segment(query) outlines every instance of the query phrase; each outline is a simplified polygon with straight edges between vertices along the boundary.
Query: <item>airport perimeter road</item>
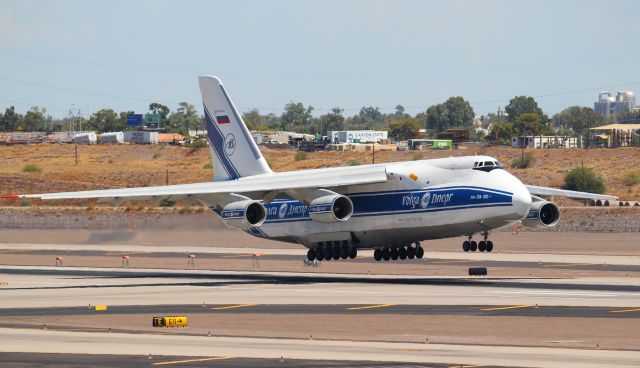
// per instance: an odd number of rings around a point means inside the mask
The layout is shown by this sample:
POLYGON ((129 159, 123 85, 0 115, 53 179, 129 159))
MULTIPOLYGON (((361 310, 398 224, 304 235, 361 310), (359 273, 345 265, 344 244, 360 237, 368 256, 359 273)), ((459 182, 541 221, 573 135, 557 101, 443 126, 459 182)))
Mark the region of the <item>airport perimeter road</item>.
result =
POLYGON ((640 363, 640 352, 632 351, 597 350, 498 346, 365 342, 314 340, 243 338, 192 336, 73 332, 65 331, 30 330, 0 328, 0 352, 84 354, 153 355, 165 355, 170 351, 172 355, 195 357, 233 357, 275 359, 282 357, 289 359, 304 359, 352 361, 405 362, 423 363, 427 362, 468 365, 488 365, 530 367, 637 367, 640 363))
POLYGON ((231 272, 195 270, 190 271, 129 269, 125 270, 110 269, 0 266, 0 281, 7 283, 0 288, 1 308, 27 308, 83 306, 101 304, 113 305, 212 304, 349 304, 357 305, 378 304, 429 305, 499 305, 579 306, 602 307, 640 307, 640 281, 636 278, 617 278, 609 280, 573 279, 544 279, 421 277, 412 276, 317 274, 270 272, 231 272))

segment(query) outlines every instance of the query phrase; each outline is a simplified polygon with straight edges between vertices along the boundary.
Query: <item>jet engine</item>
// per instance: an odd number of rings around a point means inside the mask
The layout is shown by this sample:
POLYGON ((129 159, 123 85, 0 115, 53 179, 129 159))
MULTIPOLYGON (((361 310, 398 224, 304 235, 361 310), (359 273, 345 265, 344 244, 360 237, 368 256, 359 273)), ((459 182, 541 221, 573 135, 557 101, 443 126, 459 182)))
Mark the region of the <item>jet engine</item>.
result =
POLYGON ((308 206, 308 213, 313 220, 320 223, 332 223, 346 221, 353 215, 353 203, 348 197, 338 194, 330 194, 313 199, 308 206))
POLYGON ((557 206, 553 202, 547 201, 537 197, 533 197, 533 201, 529 212, 526 218, 522 220, 522 226, 533 228, 538 227, 542 227, 546 228, 555 226, 560 220, 560 212, 557 206))
POLYGON ((262 225, 266 218, 266 210, 264 206, 261 202, 254 200, 248 199, 229 203, 222 209, 220 214, 225 225, 230 227, 244 229, 262 225))

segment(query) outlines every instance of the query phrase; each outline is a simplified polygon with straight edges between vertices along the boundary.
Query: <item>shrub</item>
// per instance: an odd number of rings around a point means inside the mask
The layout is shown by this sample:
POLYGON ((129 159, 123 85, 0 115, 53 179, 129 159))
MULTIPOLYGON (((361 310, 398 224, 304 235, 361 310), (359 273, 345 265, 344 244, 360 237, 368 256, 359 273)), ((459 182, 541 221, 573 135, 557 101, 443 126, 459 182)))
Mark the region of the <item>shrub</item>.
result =
POLYGON ((297 151, 295 155, 295 161, 299 161, 303 160, 307 158, 307 153, 304 151, 297 151))
POLYGON ((191 142, 186 146, 189 148, 204 148, 208 147, 206 140, 202 139, 191 142))
POLYGON ((34 173, 41 172, 42 170, 38 165, 34 164, 28 164, 24 166, 22 171, 28 173, 34 173))
POLYGON ((639 184, 640 184, 640 174, 639 172, 629 171, 622 177, 622 181, 625 186, 633 186, 639 184))
POLYGON ((352 160, 354 161, 350 161, 348 165, 351 166, 356 166, 361 165, 361 162, 357 160, 352 160))
POLYGON ((203 165, 203 169, 212 169, 212 164, 213 163, 209 162, 203 165))
POLYGON ((535 157, 531 153, 527 153, 522 156, 519 156, 513 160, 512 159, 511 166, 512 168, 525 169, 531 167, 535 161, 535 157))
POLYGON ((606 187, 601 177, 599 176, 590 168, 576 167, 569 172, 565 177, 565 182, 564 189, 588 192, 593 193, 603 193, 606 191, 606 187))

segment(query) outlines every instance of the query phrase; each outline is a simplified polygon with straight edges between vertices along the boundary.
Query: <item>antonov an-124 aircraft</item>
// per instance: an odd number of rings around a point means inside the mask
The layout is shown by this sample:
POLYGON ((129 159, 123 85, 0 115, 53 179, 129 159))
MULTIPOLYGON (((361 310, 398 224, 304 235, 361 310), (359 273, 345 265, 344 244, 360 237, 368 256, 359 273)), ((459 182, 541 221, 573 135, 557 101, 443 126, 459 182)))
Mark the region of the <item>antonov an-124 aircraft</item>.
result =
POLYGON ((219 215, 227 226, 244 230, 255 237, 302 244, 308 249, 308 260, 333 260, 355 258, 359 249, 373 249, 376 261, 421 258, 425 252, 419 243, 425 240, 464 236, 463 251, 492 252, 493 242, 488 238, 492 230, 520 222, 527 227, 553 227, 560 219, 559 207, 544 198, 563 196, 579 199, 615 200, 611 196, 526 185, 505 170, 497 159, 486 156, 471 156, 295 171, 277 173, 271 171, 219 78, 212 76, 200 76, 199 81, 214 172, 213 182, 178 185, 56 193, 18 195, 13 198, 68 199, 94 199, 115 204, 138 200, 147 201, 176 200, 200 203, 219 215), (474 234, 482 240, 473 241, 474 234))

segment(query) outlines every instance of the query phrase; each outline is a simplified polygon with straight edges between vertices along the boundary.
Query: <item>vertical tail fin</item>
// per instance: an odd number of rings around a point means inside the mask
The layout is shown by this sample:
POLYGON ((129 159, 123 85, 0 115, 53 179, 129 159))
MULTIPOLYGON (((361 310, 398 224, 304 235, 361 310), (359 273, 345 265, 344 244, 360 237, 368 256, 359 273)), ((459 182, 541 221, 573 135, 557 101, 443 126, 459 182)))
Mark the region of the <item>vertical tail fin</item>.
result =
POLYGON ((205 121, 212 158, 214 173, 214 181, 234 180, 242 177, 268 173, 272 172, 266 161, 259 150, 250 133, 228 95, 220 79, 214 76, 199 76, 199 83, 204 105, 205 121))

